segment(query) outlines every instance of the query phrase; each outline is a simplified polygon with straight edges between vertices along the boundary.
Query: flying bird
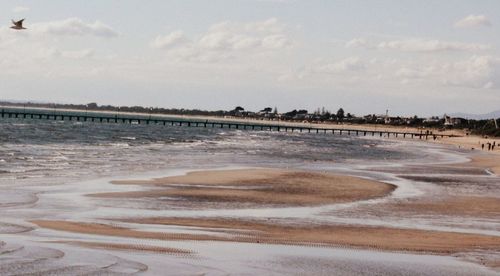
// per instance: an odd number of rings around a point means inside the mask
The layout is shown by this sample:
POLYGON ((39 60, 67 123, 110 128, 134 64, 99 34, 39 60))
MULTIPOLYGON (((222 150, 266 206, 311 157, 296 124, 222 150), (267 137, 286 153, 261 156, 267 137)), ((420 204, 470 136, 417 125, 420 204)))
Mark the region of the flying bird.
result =
POLYGON ((23 20, 16 21, 12 20, 12 24, 15 25, 10 27, 13 29, 20 30, 27 29, 23 27, 23 21, 26 19, 21 19, 23 20))

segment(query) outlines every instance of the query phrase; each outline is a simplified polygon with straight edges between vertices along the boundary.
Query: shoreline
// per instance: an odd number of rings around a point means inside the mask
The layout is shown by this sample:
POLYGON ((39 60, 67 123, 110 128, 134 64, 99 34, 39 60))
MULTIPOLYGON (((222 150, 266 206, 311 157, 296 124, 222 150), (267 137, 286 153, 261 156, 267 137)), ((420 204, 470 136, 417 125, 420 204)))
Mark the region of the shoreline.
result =
POLYGON ((459 137, 441 138, 435 141, 429 141, 427 142, 451 146, 456 148, 454 149, 465 150, 470 150, 470 162, 465 162, 474 167, 487 169, 495 175, 500 176, 500 138, 486 138, 473 135, 463 137, 459 137), (495 142, 496 145, 494 150, 482 150, 481 145, 489 142, 491 143, 495 142))
MULTIPOLYGON (((497 208, 500 204, 500 199, 493 196, 484 200, 486 196, 470 197, 432 197, 428 195, 412 199, 392 200, 397 205, 364 203, 366 209, 348 208, 354 218, 363 212, 371 213, 381 221, 388 223, 375 226, 361 220, 368 216, 360 215, 360 222, 352 223, 321 222, 306 218, 267 218, 253 219, 249 216, 222 216, 215 211, 213 215, 202 217, 194 213, 183 218, 172 216, 158 217, 145 213, 139 217, 126 213, 121 217, 98 218, 99 212, 92 217, 77 219, 70 217, 66 220, 52 217, 28 220, 38 227, 52 230, 100 236, 108 236, 111 241, 115 238, 146 239, 161 241, 214 241, 309 246, 319 246, 444 255, 466 254, 480 250, 496 253, 500 245, 500 237, 492 233, 463 233, 451 230, 419 229, 411 226, 391 225, 391 219, 385 220, 384 215, 392 215, 403 218, 415 216, 470 218, 474 220, 487 215, 489 219, 497 217, 497 208), (191 228, 196 228, 206 234, 195 233, 191 228), (384 212, 375 213, 387 207, 384 212)), ((385 199, 395 190, 394 185, 345 175, 341 172, 337 174, 273 169, 247 169, 217 170, 191 171, 184 175, 176 175, 145 180, 119 180, 110 182, 115 185, 136 185, 138 189, 117 188, 118 192, 88 194, 92 200, 104 202, 108 199, 126 202, 135 201, 130 206, 126 204, 120 208, 141 208, 140 201, 151 203, 159 202, 158 208, 168 208, 167 198, 181 198, 203 211, 207 202, 220 209, 239 208, 242 201, 244 208, 305 207, 344 203, 354 203, 369 199, 385 199), (328 188, 333 181, 340 181, 340 186, 332 190, 328 188), (311 188, 314 183, 322 184, 311 188), (293 188, 287 189, 290 184, 293 188)), ((405 139, 408 143, 428 142, 446 145, 452 151, 472 160, 461 163, 442 163, 443 167, 461 166, 465 169, 473 167, 489 170, 498 174, 496 158, 500 157, 497 153, 463 150, 465 146, 478 142, 468 137, 464 139, 413 140, 405 139)), ((196 254, 196 251, 185 251, 181 248, 156 246, 136 246, 136 241, 129 243, 102 243, 102 242, 82 241, 66 241, 71 246, 108 250, 158 252, 165 254, 196 254)), ((486 266, 495 269, 499 268, 495 260, 486 266)), ((180 200, 178 210, 184 207, 180 200)), ((388 171, 392 176, 398 174, 388 171)))
MULTIPOLYGON (((40 227, 58 231, 140 239, 152 239, 176 241, 200 241, 233 242, 312 246, 342 247, 398 252, 447 255, 464 254, 478 250, 495 252, 500 246, 500 236, 474 233, 451 232, 444 230, 426 230, 415 228, 397 228, 389 226, 381 226, 338 224, 304 224, 304 221, 270 224, 264 220, 257 220, 246 217, 234 218, 216 217, 174 217, 110 218, 104 220, 112 223, 88 223, 81 221, 36 220, 31 222, 40 227), (175 226, 187 229, 194 227, 207 233, 203 234, 171 230, 157 232, 141 231, 149 225, 170 227, 175 226), (121 222, 132 226, 120 226, 121 222), (216 235, 222 233, 227 236, 216 235)), ((90 195, 99 198, 147 198, 152 200, 156 197, 169 196, 187 196, 191 200, 195 199, 195 204, 200 203, 196 199, 200 197, 218 202, 227 196, 227 185, 238 191, 246 191, 242 187, 252 184, 260 189, 259 185, 268 185, 271 178, 278 178, 291 171, 279 170, 240 169, 231 171, 223 170, 193 171, 183 175, 177 175, 146 180, 120 180, 111 182, 116 185, 136 185, 155 188, 149 191, 123 192, 90 195), (193 189, 201 193, 171 193, 172 189, 188 190, 193 189), (214 197, 206 189, 212 189, 223 193, 214 197), (165 193, 164 187, 171 187, 165 193)), ((480 217, 486 214, 491 219, 498 215, 497 208, 500 204, 500 198, 470 197, 451 197, 436 202, 419 199, 393 206, 387 206, 408 214, 417 214, 437 216, 480 217)), ((498 270, 496 259, 485 266, 498 270)), ((261 204, 277 196, 274 195, 255 202, 261 204)), ((478 168, 485 165, 485 161, 475 161, 478 168)), ((452 164, 472 166, 470 162, 452 164)), ((486 159, 490 158, 496 155, 484 154, 486 159)), ((305 178, 315 179, 305 172, 300 173, 306 173, 305 178)), ((287 176, 297 180, 297 174, 287 176)), ((269 187, 265 187, 264 192, 269 193, 269 187)), ((348 176, 349 181, 357 178, 348 176)), ((347 177, 341 174, 335 177, 347 177)), ((236 196, 236 201, 242 200, 236 196)), ((328 202, 334 204, 340 202, 328 202)))

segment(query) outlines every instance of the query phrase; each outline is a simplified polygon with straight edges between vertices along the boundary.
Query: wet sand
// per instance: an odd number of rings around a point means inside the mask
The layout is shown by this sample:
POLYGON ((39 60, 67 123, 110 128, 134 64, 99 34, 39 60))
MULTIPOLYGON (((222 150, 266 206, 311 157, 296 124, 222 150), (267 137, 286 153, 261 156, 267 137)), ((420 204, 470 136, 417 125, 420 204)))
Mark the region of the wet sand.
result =
MULTIPOLYGON (((475 234, 468 234, 452 232, 352 225, 308 225, 302 221, 288 221, 297 225, 270 224, 260 221, 251 221, 243 219, 150 217, 139 219, 123 219, 117 221, 142 225, 158 225, 192 227, 199 227, 205 229, 229 229, 233 237, 224 237, 207 234, 202 235, 179 233, 155 233, 133 230, 120 227, 60 221, 34 221, 37 225, 56 230, 119 236, 173 240, 193 240, 285 244, 318 244, 394 251, 425 252, 436 254, 451 254, 475 250, 497 250, 500 246, 500 237, 475 234), (242 229, 251 233, 242 234, 242 229)), ((147 180, 125 180, 112 182, 118 185, 140 185, 151 186, 156 189, 143 191, 93 194, 90 196, 104 198, 156 198, 165 196, 186 198, 195 204, 202 201, 221 202, 251 202, 257 204, 283 204, 293 206, 307 206, 357 201, 365 199, 387 196, 394 189, 393 185, 353 177, 322 173, 265 169, 247 169, 241 170, 202 171, 192 172, 185 175, 147 180)), ((430 197, 419 198, 379 205, 377 208, 385 208, 399 214, 441 216, 496 218, 500 216, 500 198, 481 196, 448 196, 442 195, 436 198, 430 197)), ((485 163, 473 164, 459 164, 467 169, 484 169, 485 163)), ((444 177, 441 181, 451 181, 444 177)))
POLYGON ((474 196, 449 196, 447 197, 431 198, 406 201, 408 202, 393 203, 385 205, 386 208, 396 211, 400 211, 416 215, 443 215, 461 217, 500 218, 500 198, 496 197, 474 196))
POLYGON ((437 231, 431 231, 382 227, 345 226, 337 225, 283 225, 233 219, 179 218, 147 218, 126 221, 142 224, 149 224, 170 225, 211 228, 222 228, 226 234, 228 229, 235 230, 234 235, 225 236, 196 234, 156 232, 141 231, 105 224, 86 223, 65 221, 35 220, 31 222, 41 227, 61 231, 88 234, 145 239, 173 240, 219 241, 253 243, 335 246, 344 246, 356 248, 367 248, 379 250, 417 252, 437 254, 450 254, 467 251, 478 250, 497 250, 500 246, 500 237, 494 236, 437 231), (242 235, 241 230, 252 230, 242 235))
POLYGON ((191 172, 185 175, 147 180, 134 180, 114 181, 113 184, 148 185, 166 188, 142 191, 92 194, 89 196, 105 198, 145 198, 174 197, 186 199, 192 201, 217 202, 248 203, 259 205, 265 204, 295 206, 307 206, 358 201, 381 197, 388 195, 395 189, 394 185, 359 178, 328 173, 280 170, 276 169, 244 169, 242 170, 224 170, 191 172))
POLYGON ((214 242, 232 245, 295 245, 305 248, 321 247, 361 249, 365 250, 451 256, 495 269, 499 269, 500 236, 492 224, 500 215, 500 197, 493 193, 487 193, 487 188, 496 191, 495 176, 484 171, 497 172, 499 155, 494 153, 477 152, 467 155, 473 161, 459 164, 442 164, 430 167, 425 164, 371 168, 376 172, 386 171, 408 181, 429 184, 434 187, 419 196, 402 199, 394 198, 395 185, 366 179, 329 173, 275 169, 253 169, 197 171, 178 176, 141 180, 123 180, 111 182, 118 187, 127 188, 121 185, 138 185, 141 190, 86 194, 94 200, 130 200, 157 201, 167 210, 169 205, 162 202, 162 198, 177 198, 189 203, 192 207, 201 212, 208 210, 203 203, 210 202, 213 209, 238 208, 298 207, 325 206, 340 203, 355 203, 344 213, 359 220, 352 222, 336 222, 334 217, 343 218, 335 208, 329 213, 334 219, 328 222, 306 217, 292 219, 279 216, 254 219, 249 216, 223 216, 219 214, 198 217, 198 213, 189 217, 179 217, 125 214, 98 220, 81 220, 70 218, 63 220, 49 218, 30 221, 39 227, 57 231, 94 235, 101 240, 102 236, 110 237, 105 242, 69 240, 63 243, 86 248, 119 251, 133 251, 171 255, 199 255, 196 249, 183 249, 183 245, 173 248, 161 246, 161 242, 183 242, 187 244, 197 240, 209 245, 214 242), (395 218, 414 220, 411 224, 396 226, 390 222, 395 218), (375 218, 388 224, 371 225, 362 219, 375 218), (486 226, 479 225, 467 232, 469 225, 484 221, 486 226), (475 185, 481 185, 486 189, 474 187, 475 193, 469 194, 467 189, 475 185), (428 228, 418 226, 420 217, 428 223, 428 228), (360 207, 357 203, 370 199, 384 199, 372 201, 360 207), (151 245, 140 243, 145 240, 160 241, 151 245), (131 239, 136 241, 123 243, 121 239, 131 239), (489 178, 481 181, 474 181, 475 178, 489 178), (485 231, 479 232, 483 226, 485 231))
POLYGON ((112 250, 138 251, 164 254, 185 255, 190 255, 194 252, 187 250, 175 248, 154 246, 150 246, 138 244, 133 244, 111 243, 95 242, 73 241, 63 241, 55 243, 62 243, 75 245, 84 247, 101 249, 112 250))

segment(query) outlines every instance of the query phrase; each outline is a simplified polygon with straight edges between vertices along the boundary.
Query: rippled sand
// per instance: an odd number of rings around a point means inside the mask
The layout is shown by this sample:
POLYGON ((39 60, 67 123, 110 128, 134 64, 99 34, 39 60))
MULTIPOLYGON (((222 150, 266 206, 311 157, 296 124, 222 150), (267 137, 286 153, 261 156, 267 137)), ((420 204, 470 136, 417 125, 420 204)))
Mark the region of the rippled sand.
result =
MULTIPOLYGON (((132 230, 132 229, 104 224, 91 224, 78 222, 38 220, 32 222, 41 227, 55 230, 79 233, 133 238, 167 240, 217 241, 301 245, 318 246, 345 246, 394 251, 426 252, 430 253, 448 254, 472 250, 494 250, 500 248, 500 237, 475 234, 390 228, 386 227, 336 226, 328 225, 316 225, 312 226, 302 225, 285 225, 239 220, 192 218, 146 218, 126 221, 141 224, 173 225, 217 229, 223 228, 222 232, 229 235, 221 236, 207 234, 163 233, 132 230), (244 229, 248 232, 240 232, 244 229)), ((179 253, 184 251, 171 249, 170 252, 179 253)), ((123 245, 118 245, 114 248, 128 248, 123 245)))

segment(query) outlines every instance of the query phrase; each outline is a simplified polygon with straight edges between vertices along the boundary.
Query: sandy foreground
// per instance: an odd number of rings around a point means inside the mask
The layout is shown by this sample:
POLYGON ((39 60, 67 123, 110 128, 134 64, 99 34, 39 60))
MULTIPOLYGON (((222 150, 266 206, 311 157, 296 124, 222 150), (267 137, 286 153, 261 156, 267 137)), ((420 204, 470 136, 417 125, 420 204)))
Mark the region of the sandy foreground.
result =
MULTIPOLYGON (((253 220, 248 218, 198 217, 157 217, 129 218, 125 217, 108 220, 109 224, 59 220, 36 220, 30 221, 41 228, 78 233, 130 238, 181 241, 205 241, 303 245, 308 246, 324 246, 362 248, 390 251, 401 251, 448 255, 474 251, 488 251, 497 252, 500 247, 500 236, 493 236, 478 234, 378 226, 294 223, 293 222, 253 220), (194 227, 207 230, 202 234, 178 232, 174 231, 151 232, 119 225, 121 223, 140 225, 152 225, 194 227)), ((283 204, 287 206, 308 206, 357 201, 389 195, 394 189, 393 185, 359 178, 325 173, 268 169, 245 169, 241 170, 224 170, 191 172, 185 175, 147 180, 126 180, 112 182, 118 185, 142 185, 153 189, 144 191, 91 194, 90 196, 98 198, 155 198, 164 196, 186 198, 195 202, 250 202, 256 204, 283 204)), ((466 195, 435 199, 407 201, 384 206, 389 210, 419 215, 448 215, 460 217, 474 216, 495 218, 500 215, 500 197, 475 197, 466 195)), ((114 250, 135 250, 169 254, 191 254, 189 252, 174 248, 142 247, 127 244, 87 243, 71 241, 69 243, 81 246, 114 250)), ((497 267, 495 260, 485 264, 491 267, 497 267)))
MULTIPOLYGON (((111 243, 97 242, 73 241, 60 241, 60 243, 75 245, 84 247, 101 249, 112 250, 119 250, 138 251, 151 252, 163 254, 168 254, 189 255, 193 253, 192 251, 175 248, 168 247, 150 246, 134 244, 111 243)), ((97 230, 96 234, 99 232, 97 230)))
POLYGON ((500 218, 500 198, 496 197, 472 196, 447 196, 449 197, 434 198, 414 200, 410 200, 406 202, 397 204, 396 203, 386 204, 385 207, 392 210, 403 212, 410 214, 423 215, 445 215, 459 217, 500 218))
POLYGON ((305 206, 349 202, 363 200, 385 196, 395 189, 394 185, 354 177, 315 172, 293 171, 270 169, 246 169, 242 170, 224 170, 191 172, 183 176, 177 176, 147 180, 128 180, 111 182, 117 184, 149 185, 166 188, 146 191, 92 194, 93 197, 132 198, 177 197, 196 201, 213 202, 226 202, 239 203, 285 205, 290 206, 305 206))
MULTIPOLYGON (((492 250, 500 248, 500 237, 450 232, 401 229, 382 227, 341 226, 333 225, 291 226, 252 221, 224 219, 190 218, 144 218, 146 219, 125 220, 132 223, 189 226, 211 228, 222 228, 224 232, 228 233, 227 229, 233 230, 232 235, 225 236, 201 234, 164 233, 140 231, 106 224, 85 223, 66 221, 36 220, 31 222, 39 226, 49 229, 79 233, 133 238, 167 240, 189 240, 281 244, 343 246, 368 248, 381 250, 423 252, 438 254, 449 254, 473 250, 492 250), (251 232, 239 232, 242 230, 251 230, 251 232)), ((89 246, 104 246, 97 244, 89 244, 89 246)), ((120 248, 120 245, 113 248, 120 248)))
MULTIPOLYGON (((495 257, 500 251, 500 237, 486 234, 404 228, 385 226, 355 225, 285 220, 259 220, 243 217, 129 217, 125 216, 98 223, 72 220, 32 220, 31 222, 39 227, 58 231, 124 238, 170 241, 192 241, 267 244, 360 248, 374 250, 412 252, 456 256, 473 252, 492 252, 495 257), (159 232, 145 230, 151 225, 170 227, 172 226, 201 229, 203 233, 176 231, 171 229, 159 232)), ((273 169, 241 169, 233 170, 195 171, 184 175, 144 180, 124 180, 111 182, 116 185, 141 185, 145 190, 124 192, 96 193, 87 196, 98 199, 142 199, 148 201, 166 197, 182 199, 194 205, 210 202, 216 206, 238 208, 276 206, 288 207, 303 206, 316 206, 359 201, 389 196, 395 189, 395 185, 355 177, 316 172, 273 169)), ((383 216, 391 213, 409 217, 450 217, 461 220, 469 218, 489 220, 500 217, 500 198, 496 194, 473 196, 465 193, 414 198, 410 200, 394 201, 378 205, 379 210, 362 210, 383 216)), ((70 241, 63 241, 72 245, 110 250, 145 251, 157 253, 189 255, 197 253, 176 248, 117 243, 70 241)), ((475 149, 471 151, 471 162, 453 165, 459 168, 487 170, 500 176, 500 154, 475 149)), ((448 144, 467 150, 484 141, 481 137, 441 138, 434 142, 448 144)), ((500 267, 499 257, 472 261, 496 269, 500 267)))

